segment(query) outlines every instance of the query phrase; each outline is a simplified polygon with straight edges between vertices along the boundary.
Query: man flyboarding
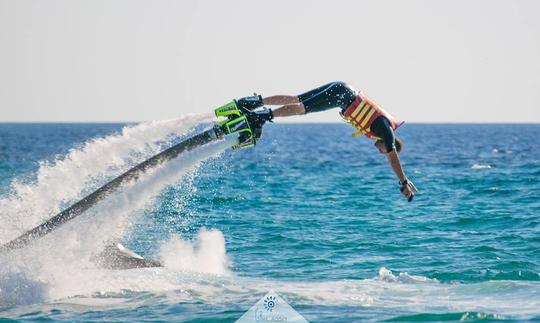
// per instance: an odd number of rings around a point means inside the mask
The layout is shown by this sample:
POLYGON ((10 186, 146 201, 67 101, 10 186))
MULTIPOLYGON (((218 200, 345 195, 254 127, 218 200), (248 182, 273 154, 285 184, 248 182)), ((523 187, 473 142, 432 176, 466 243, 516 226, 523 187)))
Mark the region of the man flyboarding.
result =
POLYGON ((357 129, 353 136, 364 135, 369 138, 375 140, 375 146, 382 154, 386 155, 391 167, 399 180, 400 192, 411 202, 417 189, 412 182, 406 176, 399 158, 399 154, 403 148, 403 143, 395 134, 395 130, 404 123, 398 121, 362 92, 357 91, 344 82, 332 82, 297 96, 283 95, 277 95, 264 98, 259 95, 242 98, 236 101, 239 107, 249 110, 253 110, 263 106, 282 105, 274 110, 268 109, 258 110, 256 117, 263 125, 265 121, 270 121, 275 117, 285 117, 323 111, 334 108, 341 108, 340 114, 345 121, 349 123, 357 129))
MULTIPOLYGON (((79 216, 127 183, 139 177, 141 173, 175 158, 180 154, 220 139, 227 135, 239 135, 232 148, 236 149, 254 146, 261 135, 263 125, 275 117, 284 117, 322 111, 334 108, 341 108, 341 116, 358 130, 354 135, 363 135, 375 140, 375 145, 388 159, 392 168, 400 182, 400 191, 411 201, 417 191, 416 187, 405 175, 398 154, 402 149, 403 145, 394 132, 401 124, 377 104, 362 93, 355 90, 343 82, 333 82, 297 96, 279 95, 263 98, 259 94, 235 100, 215 109, 216 116, 221 119, 211 128, 184 140, 151 157, 116 177, 72 205, 35 227, 6 243, 0 246, 0 253, 24 247, 37 238, 48 234, 65 223, 79 216), (264 105, 282 105, 273 111, 264 105)), ((116 259, 133 258, 128 251, 118 248, 121 252, 112 254, 116 259)), ((129 262, 124 266, 140 266, 141 261, 129 262)), ((144 262, 143 266, 158 263, 144 262)))
MULTIPOLYGON (((213 127, 180 142, 136 165, 103 185, 77 202, 40 224, 8 242, 0 246, 0 254, 24 247, 36 239, 45 236, 65 223, 74 219, 119 189, 126 183, 137 179, 144 172, 173 159, 183 153, 222 138, 226 135, 239 135, 232 148, 236 149, 254 146, 261 135, 263 125, 275 117, 284 117, 322 111, 334 108, 341 108, 341 116, 358 130, 355 135, 363 135, 375 140, 375 145, 381 153, 386 155, 394 172, 399 179, 401 193, 411 201, 417 191, 416 187, 405 175, 398 155, 403 146, 400 140, 393 133, 401 124, 377 104, 362 93, 355 90, 343 82, 333 82, 297 96, 279 95, 263 98, 259 94, 235 100, 215 109, 216 116, 221 119, 213 127), (282 105, 273 111, 264 105, 282 105)), ((95 257, 96 261, 110 268, 123 269, 162 266, 159 262, 145 259, 118 244, 114 244, 107 247, 105 251, 95 257)))

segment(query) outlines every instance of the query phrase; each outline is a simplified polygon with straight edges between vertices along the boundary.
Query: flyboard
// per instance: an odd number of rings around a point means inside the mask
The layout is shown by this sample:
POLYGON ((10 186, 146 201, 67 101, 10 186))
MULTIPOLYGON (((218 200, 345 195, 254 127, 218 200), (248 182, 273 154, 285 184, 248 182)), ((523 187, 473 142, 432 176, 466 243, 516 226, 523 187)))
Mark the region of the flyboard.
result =
MULTIPOLYGON (((251 147, 255 145, 261 134, 262 128, 266 120, 260 117, 259 113, 242 106, 236 100, 215 109, 215 114, 219 119, 213 127, 189 138, 159 153, 137 165, 102 186, 93 192, 43 223, 31 229, 0 247, 0 252, 6 252, 24 247, 37 239, 50 233, 62 225, 76 218, 130 181, 137 180, 144 172, 173 159, 183 153, 217 140, 223 139, 227 135, 238 135, 238 139, 231 148, 236 149, 251 147)), ((117 247, 120 253, 116 258, 130 257, 130 251, 123 247, 117 247)), ((140 262, 141 267, 155 266, 159 266, 159 263, 149 260, 148 263, 140 262)), ((135 269, 140 267, 134 264, 135 269)))

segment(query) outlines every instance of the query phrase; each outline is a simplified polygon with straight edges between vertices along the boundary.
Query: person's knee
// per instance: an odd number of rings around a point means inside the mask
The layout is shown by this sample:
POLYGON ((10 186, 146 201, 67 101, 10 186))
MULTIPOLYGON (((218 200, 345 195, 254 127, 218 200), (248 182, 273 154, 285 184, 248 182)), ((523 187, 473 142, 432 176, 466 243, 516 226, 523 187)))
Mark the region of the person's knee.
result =
POLYGON ((349 87, 346 82, 340 81, 335 81, 331 83, 333 87, 342 87, 347 88, 349 87))
POLYGON ((337 81, 333 83, 333 93, 343 98, 344 101, 351 102, 356 98, 357 93, 355 89, 354 89, 346 83, 341 81, 337 81))
POLYGON ((350 85, 345 82, 341 81, 335 81, 332 83, 332 87, 339 90, 340 92, 349 93, 356 93, 355 89, 353 89, 350 85))

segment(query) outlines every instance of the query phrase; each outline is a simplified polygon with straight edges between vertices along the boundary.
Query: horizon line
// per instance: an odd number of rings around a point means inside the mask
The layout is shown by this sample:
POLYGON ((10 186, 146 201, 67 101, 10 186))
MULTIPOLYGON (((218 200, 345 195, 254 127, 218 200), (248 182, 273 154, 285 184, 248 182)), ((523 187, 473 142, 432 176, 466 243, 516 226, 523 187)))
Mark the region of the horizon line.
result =
MULTIPOLYGON (((496 121, 492 122, 462 121, 458 122, 454 121, 436 121, 432 122, 430 121, 426 122, 422 121, 423 122, 407 122, 404 124, 427 125, 540 125, 540 121, 536 122, 525 121, 509 122, 500 122, 496 121)), ((133 121, 0 121, 0 124, 136 124, 161 120, 160 118, 155 120, 133 121)), ((274 124, 288 124, 292 125, 315 124, 342 124, 345 122, 336 122, 332 121, 326 122, 322 121, 312 122, 289 122, 281 120, 274 124)))

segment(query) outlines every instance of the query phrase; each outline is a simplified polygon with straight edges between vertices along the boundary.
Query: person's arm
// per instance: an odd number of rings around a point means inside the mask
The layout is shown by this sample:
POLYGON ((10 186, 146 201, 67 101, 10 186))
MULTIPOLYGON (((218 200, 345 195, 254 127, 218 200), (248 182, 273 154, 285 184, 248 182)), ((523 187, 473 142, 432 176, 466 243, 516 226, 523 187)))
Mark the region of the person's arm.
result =
POLYGON ((396 138, 393 130, 388 120, 384 117, 380 117, 375 120, 371 126, 372 131, 381 139, 382 144, 376 144, 380 151, 385 154, 393 171, 398 178, 400 183, 400 192, 411 201, 414 196, 414 194, 417 190, 413 183, 406 178, 396 147, 395 142, 396 138))
POLYGON ((404 182, 407 178, 403 170, 403 168, 400 161, 399 156, 395 149, 386 154, 386 156, 392 169, 398 178, 400 182, 404 182))
POLYGON ((400 185, 400 192, 407 198, 410 203, 414 197, 414 193, 416 193, 417 189, 411 181, 407 178, 405 174, 398 154, 395 149, 386 154, 386 155, 392 169, 398 178, 400 185))

